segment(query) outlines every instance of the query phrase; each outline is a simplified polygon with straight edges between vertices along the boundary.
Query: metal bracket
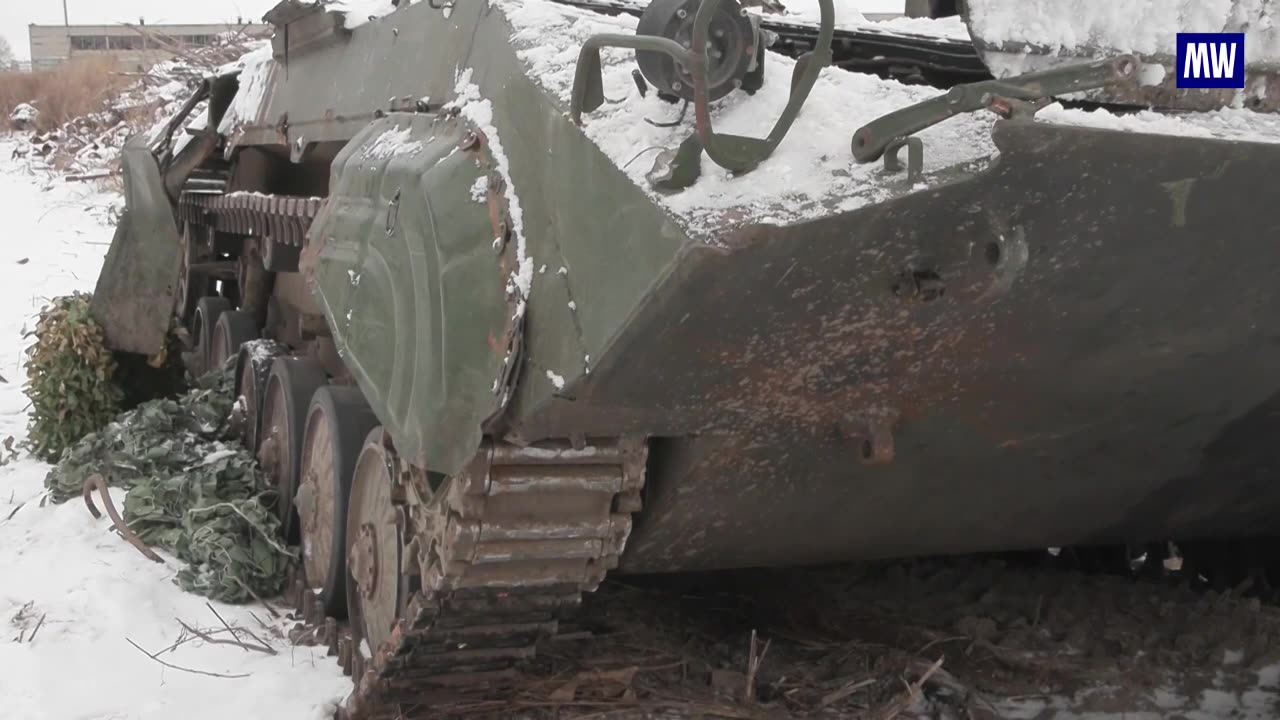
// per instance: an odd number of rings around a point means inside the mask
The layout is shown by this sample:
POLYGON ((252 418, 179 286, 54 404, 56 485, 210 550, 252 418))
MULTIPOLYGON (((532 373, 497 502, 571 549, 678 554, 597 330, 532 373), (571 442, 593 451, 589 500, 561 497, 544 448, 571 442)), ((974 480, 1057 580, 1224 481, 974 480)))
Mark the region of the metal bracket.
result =
POLYGON ((1140 65, 1133 54, 1124 54, 1106 60, 1039 71, 1003 80, 983 81, 954 87, 946 93, 884 115, 859 129, 852 138, 852 153, 859 164, 879 160, 894 140, 910 136, 959 114, 985 109, 996 111, 1007 105, 1014 114, 1008 100, 1035 100, 1135 81, 1140 65), (1004 101, 1003 105, 993 101, 997 97, 1004 101))
POLYGON ((898 152, 905 145, 908 149, 907 181, 913 184, 922 178, 923 170, 924 142, 920 138, 913 136, 896 138, 887 143, 884 153, 884 168, 887 173, 901 173, 902 167, 898 152))
MULTIPOLYGON (((605 103, 600 51, 603 46, 664 53, 687 68, 694 80, 695 114, 696 140, 713 162, 734 173, 748 173, 770 156, 788 133, 810 93, 823 67, 829 65, 832 57, 831 46, 834 35, 834 0, 818 0, 821 11, 821 29, 815 49, 799 58, 794 68, 789 101, 766 139, 716 133, 713 129, 708 96, 708 47, 709 28, 715 9, 722 0, 702 0, 695 18, 692 49, 687 50, 675 41, 664 37, 602 34, 591 37, 584 44, 577 63, 570 112, 573 123, 581 125, 583 113, 593 111, 605 103)), ((700 163, 700 153, 681 152, 671 160, 670 172, 664 180, 664 189, 678 190, 690 186, 700 174, 686 165, 700 163)))

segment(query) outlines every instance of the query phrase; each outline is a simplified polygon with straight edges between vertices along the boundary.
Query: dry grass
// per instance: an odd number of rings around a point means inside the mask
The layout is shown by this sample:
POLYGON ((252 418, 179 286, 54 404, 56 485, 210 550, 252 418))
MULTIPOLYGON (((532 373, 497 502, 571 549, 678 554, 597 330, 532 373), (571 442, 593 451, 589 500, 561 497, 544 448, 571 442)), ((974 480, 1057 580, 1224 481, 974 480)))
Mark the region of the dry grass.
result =
POLYGON ((0 73, 0 119, 5 119, 20 103, 32 103, 40 111, 38 129, 44 131, 59 127, 69 120, 104 109, 105 102, 129 83, 128 79, 117 74, 115 62, 108 58, 86 58, 71 61, 49 71, 30 73, 0 73))

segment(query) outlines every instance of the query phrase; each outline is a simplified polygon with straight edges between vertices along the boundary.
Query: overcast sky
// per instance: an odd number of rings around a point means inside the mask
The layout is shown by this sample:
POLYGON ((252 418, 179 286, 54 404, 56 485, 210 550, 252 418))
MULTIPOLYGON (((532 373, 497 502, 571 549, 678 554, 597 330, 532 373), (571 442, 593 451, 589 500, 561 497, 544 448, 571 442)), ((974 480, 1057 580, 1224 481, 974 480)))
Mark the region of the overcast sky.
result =
MULTIPOLYGON (((97 24, 127 22, 137 22, 140 16, 150 23, 181 22, 185 23, 232 22, 239 16, 248 21, 258 21, 266 11, 277 4, 277 0, 65 0, 71 24, 97 24)), ((31 24, 63 24, 62 0, 0 0, 0 35, 7 39, 19 59, 29 59, 29 42, 27 26, 31 24)))

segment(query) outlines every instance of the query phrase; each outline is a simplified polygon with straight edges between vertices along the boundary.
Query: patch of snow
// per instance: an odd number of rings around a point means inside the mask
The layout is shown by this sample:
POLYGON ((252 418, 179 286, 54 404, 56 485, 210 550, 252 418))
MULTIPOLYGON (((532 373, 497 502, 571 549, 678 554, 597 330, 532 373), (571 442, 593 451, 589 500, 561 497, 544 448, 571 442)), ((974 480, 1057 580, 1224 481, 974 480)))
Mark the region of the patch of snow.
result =
POLYGON ((397 9, 390 0, 345 0, 341 2, 329 3, 327 9, 344 13, 344 27, 348 29, 354 29, 371 21, 379 19, 392 13, 397 9))
POLYGON ((559 458, 568 459, 578 459, 594 457, 599 454, 598 447, 591 445, 586 445, 581 449, 568 448, 558 449, 541 448, 533 446, 529 446, 521 449, 520 454, 527 457, 545 459, 559 458))
MULTIPOLYGON (((265 198, 276 197, 276 195, 260 192, 262 191, 252 191, 239 190, 224 194, 227 198, 250 197, 258 197, 265 198)), ((323 200, 324 198, 320 196, 309 196, 303 199, 318 200, 323 200)), ((295 197, 303 197, 301 196, 292 196, 295 197)))
POLYGON ((23 122, 30 123, 35 121, 39 114, 38 110, 30 104, 26 103, 19 103, 10 114, 9 119, 15 122, 23 122))
MULTIPOLYGON (((885 31, 954 39, 968 41, 969 31, 959 16, 940 19, 904 17, 905 2, 868 2, 864 0, 834 0, 834 17, 836 29, 854 31, 885 31), (898 15, 885 19, 872 19, 886 15, 898 15)), ((753 8, 765 21, 793 23, 808 26, 818 26, 821 22, 821 13, 818 0, 781 0, 787 11, 783 14, 764 13, 753 8)))
MULTIPOLYGON (((164 667, 130 645, 130 641, 153 653, 175 643, 184 632, 176 618, 203 629, 219 625, 202 597, 182 591, 171 581, 182 564, 161 552, 167 563, 155 565, 109 530, 109 521, 94 519, 78 501, 40 507, 47 465, 25 455, 0 468, 0 611, 7 632, 0 642, 0 691, 5 719, 42 720, 129 718, 133 720, 212 720, 265 717, 275 720, 327 720, 352 683, 322 648, 294 647, 262 631, 249 612, 269 621, 267 610, 259 606, 214 606, 233 625, 251 628, 274 645, 278 655, 247 652, 237 647, 188 641, 161 658, 183 668, 243 677, 210 677, 164 667), (14 642, 20 630, 10 623, 20 616, 24 642, 14 642)), ((33 340, 22 337, 47 299, 74 291, 92 291, 112 233, 105 211, 119 196, 97 191, 91 184, 56 182, 46 186, 33 181, 26 166, 10 159, 16 143, 0 140, 0 204, 9 234, 25 241, 0 246, 0 336, 8 339, 0 359, 0 374, 10 382, 0 384, 0 437, 25 438, 28 400, 23 393, 23 348, 33 340)), ((123 508, 124 490, 110 490, 117 508, 123 508)), ((272 626, 287 632, 286 623, 272 626)))
POLYGON ((471 187, 471 197, 475 202, 483 204, 487 203, 488 193, 488 181, 486 177, 482 176, 477 178, 471 187))
POLYGON ((485 135, 489 151, 497 170, 504 181, 503 188, 512 230, 517 240, 516 251, 517 266, 512 272, 508 290, 518 292, 519 298, 514 318, 519 320, 524 314, 532 284, 534 263, 528 252, 523 219, 523 212, 510 171, 510 163, 493 120, 493 106, 490 100, 482 96, 479 87, 472 82, 472 69, 468 68, 459 73, 454 88, 456 97, 449 107, 458 109, 461 115, 474 125, 485 135))
POLYGON ((970 41, 969 31, 962 18, 958 15, 940 19, 902 17, 870 23, 865 29, 872 29, 944 38, 961 41, 970 41))
POLYGON ((1139 83, 1145 86, 1156 86, 1162 83, 1167 75, 1167 71, 1164 65, 1157 63, 1142 63, 1141 68, 1138 75, 1139 83))
POLYGON ((261 115, 275 64, 272 48, 269 43, 265 43, 245 54, 238 62, 239 72, 239 88, 218 127, 218 132, 226 136, 231 135, 243 126, 257 122, 261 115))
POLYGON ((274 357, 278 351, 274 342, 267 340, 257 340, 248 342, 244 347, 248 348, 250 363, 259 362, 274 357))
POLYGON ((547 378, 550 380, 557 390, 563 389, 565 382, 565 378, 547 369, 546 374, 547 378))
POLYGON ((237 59, 226 63, 218 67, 206 76, 208 78, 219 77, 234 73, 243 71, 245 69, 247 60, 256 52, 271 47, 271 40, 261 40, 246 45, 247 51, 237 59))
POLYGON ((174 155, 178 154, 194 137, 189 131, 200 131, 206 129, 208 125, 207 103, 202 103, 193 112, 194 116, 187 125, 185 130, 180 127, 175 133, 172 151, 174 155))
POLYGON ((1054 103, 1044 108, 1036 115, 1036 119, 1057 124, 1123 131, 1190 137, 1213 138, 1253 142, 1280 143, 1280 115, 1259 113, 1245 110, 1228 108, 1210 112, 1178 115, 1169 115, 1148 111, 1120 115, 1101 109, 1090 111, 1066 108, 1060 103, 1054 103))
POLYGON ((237 450, 229 448, 223 448, 209 455, 202 460, 200 464, 204 466, 210 465, 226 458, 236 456, 237 454, 237 450))
POLYGON ((1280 30, 1274 0, 1017 0, 967 0, 975 35, 998 48, 1008 44, 1037 46, 1056 54, 1073 54, 1076 50, 1125 52, 1172 57, 1176 56, 1176 34, 1180 32, 1244 32, 1246 60, 1251 63, 1280 56, 1280 30))
MULTIPOLYGON (((832 67, 824 68, 801 114, 773 155, 750 173, 735 177, 703 155, 701 177, 693 187, 670 195, 652 191, 645 176, 653 162, 629 162, 644 150, 674 149, 693 132, 692 112, 678 128, 658 128, 643 119, 667 120, 679 110, 650 94, 642 99, 631 76, 635 59, 630 51, 606 50, 602 55, 605 96, 616 99, 584 117, 583 131, 648 195, 684 223, 690 233, 709 241, 734 224, 744 224, 768 217, 787 225, 873 204, 900 192, 904 176, 884 176, 881 163, 856 164, 849 147, 855 130, 879 116, 940 94, 937 89, 906 85, 832 67)), ((491 0, 507 17, 514 30, 513 42, 529 73, 568 109, 577 56, 584 40, 597 33, 635 33, 635 18, 605 16, 539 0, 491 0)), ((766 84, 753 98, 737 92, 715 104, 712 114, 716 131, 765 138, 788 100, 794 60, 770 51, 765 64, 766 84)), ((918 134, 926 145, 926 169, 930 171, 996 156, 990 133, 994 116, 972 114, 953 118, 918 134)))
MULTIPOLYGON (((778 22, 791 22, 807 25, 821 23, 821 13, 818 0, 782 0, 785 12, 781 14, 761 12, 760 8, 749 8, 766 20, 778 22)), ((836 28, 841 29, 854 29, 866 25, 870 22, 863 14, 857 0, 834 0, 833 4, 836 28)))
POLYGON ((422 142, 412 138, 412 127, 406 126, 402 128, 392 128, 383 132, 376 141, 365 149, 362 155, 362 159, 369 160, 383 160, 396 156, 414 157, 425 149, 422 142))
MULTIPOLYGON (((896 14, 900 15, 905 12, 906 0, 844 0, 846 5, 851 5, 855 9, 864 14, 896 14)), ((786 4, 789 8, 795 0, 787 0, 786 4)))

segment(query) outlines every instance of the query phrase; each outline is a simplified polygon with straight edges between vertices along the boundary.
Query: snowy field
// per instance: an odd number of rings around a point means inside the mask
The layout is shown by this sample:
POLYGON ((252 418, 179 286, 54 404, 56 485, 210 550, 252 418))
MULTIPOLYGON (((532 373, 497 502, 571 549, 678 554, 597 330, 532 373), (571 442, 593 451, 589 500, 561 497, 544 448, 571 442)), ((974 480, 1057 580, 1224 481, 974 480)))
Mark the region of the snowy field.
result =
MULTIPOLYGON (((79 499, 57 506, 40 506, 47 466, 24 455, 0 468, 0 717, 10 720, 185 720, 220 719, 327 720, 351 684, 323 648, 293 647, 282 634, 289 624, 263 607, 212 606, 235 629, 247 628, 274 650, 273 654, 195 639, 153 659, 147 656, 190 636, 181 623, 221 640, 228 635, 203 598, 182 591, 171 581, 181 564, 167 556, 165 565, 153 564, 112 532, 108 519, 94 520, 79 499)), ((13 145, 0 138, 0 213, 4 227, 0 253, 0 374, 0 438, 24 438, 28 403, 23 393, 25 333, 34 327, 36 315, 47 299, 76 290, 92 291, 113 231, 108 219, 111 206, 121 202, 117 195, 99 192, 89 185, 27 174, 19 161, 11 160, 13 145)), ((124 491, 112 493, 118 508, 123 506, 124 491)))

